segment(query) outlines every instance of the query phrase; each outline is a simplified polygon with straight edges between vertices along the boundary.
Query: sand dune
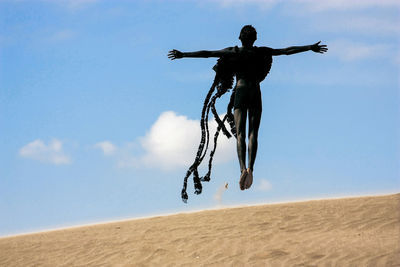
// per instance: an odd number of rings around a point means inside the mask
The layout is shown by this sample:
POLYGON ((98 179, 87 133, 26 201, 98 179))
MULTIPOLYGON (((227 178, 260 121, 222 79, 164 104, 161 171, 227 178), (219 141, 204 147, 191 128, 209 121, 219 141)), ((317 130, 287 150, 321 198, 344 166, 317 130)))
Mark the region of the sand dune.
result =
POLYGON ((400 266, 400 194, 393 195, 325 200, 235 208, 189 213, 74 228, 4 238, 0 238, 0 266, 183 266, 200 266, 204 265, 219 266, 400 266))

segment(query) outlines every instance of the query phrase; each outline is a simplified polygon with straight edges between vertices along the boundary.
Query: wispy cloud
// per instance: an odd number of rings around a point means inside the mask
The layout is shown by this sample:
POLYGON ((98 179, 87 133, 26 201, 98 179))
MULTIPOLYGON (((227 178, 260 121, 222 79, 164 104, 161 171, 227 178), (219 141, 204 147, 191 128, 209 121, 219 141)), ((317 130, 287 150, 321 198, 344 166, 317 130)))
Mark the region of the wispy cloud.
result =
MULTIPOLYGON (((38 2, 42 2, 51 3, 63 6, 69 9, 74 10, 80 9, 94 4, 95 3, 102 1, 100 0, 37 0, 38 2)), ((16 2, 27 2, 32 0, 16 0, 18 1, 13 1, 16 2)), ((4 1, 5 2, 7 0, 0 0, 0 2, 4 1)), ((12 2, 12 0, 8 1, 11 2, 12 2)))
POLYGON ((396 0, 354 0, 350 1, 346 0, 326 0, 322 1, 308 0, 293 0, 289 2, 291 2, 303 5, 309 9, 314 11, 337 10, 356 10, 368 8, 375 8, 380 7, 384 8, 391 7, 400 7, 400 2, 396 0))
POLYGON ((103 142, 99 142, 94 145, 94 148, 100 149, 103 153, 105 156, 109 156, 115 154, 117 148, 114 144, 109 141, 101 141, 103 142))
POLYGON ((374 58, 387 57, 391 57, 393 50, 390 45, 384 44, 368 44, 346 40, 337 40, 329 43, 330 54, 338 57, 342 60, 347 61, 351 61, 367 59, 374 58))
POLYGON ((262 8, 271 8, 278 4, 282 2, 282 0, 211 0, 209 1, 214 2, 220 4, 222 7, 239 6, 246 4, 256 4, 260 6, 262 8))
POLYGON ((370 36, 371 34, 378 35, 391 35, 400 33, 400 20, 399 16, 381 16, 373 15, 367 12, 360 13, 360 10, 383 8, 400 11, 400 1, 396 0, 356 0, 352 1, 344 0, 327 0, 323 1, 307 0, 290 0, 286 1, 282 0, 210 0, 225 8, 241 8, 246 5, 250 4, 259 6, 261 10, 269 11, 271 10, 275 11, 280 10, 287 16, 307 17, 303 22, 309 25, 304 29, 309 29, 313 31, 318 30, 322 32, 352 33, 356 32, 370 36))
POLYGON ((95 3, 100 1, 98 0, 64 0, 60 1, 62 2, 70 8, 75 9, 77 9, 82 8, 95 3))
POLYGON ((260 179, 260 182, 257 184, 256 189, 256 190, 261 191, 267 191, 271 190, 272 186, 270 182, 268 180, 264 179, 260 179))
POLYGON ((48 37, 48 40, 52 42, 60 42, 72 39, 76 36, 76 33, 73 31, 68 29, 64 29, 64 30, 57 31, 52 34, 48 37))
POLYGON ((287 6, 291 6, 295 5, 299 7, 314 11, 337 10, 355 10, 374 7, 400 7, 400 2, 396 0, 354 0, 350 1, 346 0, 325 0, 323 1, 307 0, 246 0, 209 0, 219 4, 224 7, 244 5, 245 4, 256 4, 263 8, 271 8, 277 5, 282 4, 287 6))
MULTIPOLYGON (((61 5, 71 10, 75 10, 84 8, 100 1, 101 0, 42 0, 42 2, 54 3, 55 4, 61 5)), ((20 0, 23 1, 29 1, 27 0, 20 0)))
POLYGON ((35 160, 42 162, 54 164, 57 165, 68 164, 72 163, 70 157, 65 154, 63 150, 63 144, 61 140, 55 139, 51 140, 47 145, 42 140, 38 139, 33 141, 22 147, 19 151, 19 156, 35 160))
POLYGON ((352 33, 356 32, 365 35, 371 36, 371 34, 379 36, 389 36, 396 35, 400 33, 400 18, 391 16, 383 17, 373 17, 369 15, 364 14, 364 15, 357 14, 353 13, 338 14, 334 13, 326 14, 318 20, 320 22, 312 24, 312 28, 318 30, 322 32, 343 33, 352 33))

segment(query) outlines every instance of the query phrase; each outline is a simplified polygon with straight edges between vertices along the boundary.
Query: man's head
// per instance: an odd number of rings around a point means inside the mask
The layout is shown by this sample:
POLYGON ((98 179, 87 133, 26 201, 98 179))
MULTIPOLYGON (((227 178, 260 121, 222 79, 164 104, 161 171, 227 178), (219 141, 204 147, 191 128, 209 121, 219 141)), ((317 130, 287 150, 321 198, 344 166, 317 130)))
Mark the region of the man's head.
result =
POLYGON ((251 25, 245 25, 241 30, 239 38, 241 41, 243 46, 252 46, 257 38, 257 33, 255 28, 251 25))

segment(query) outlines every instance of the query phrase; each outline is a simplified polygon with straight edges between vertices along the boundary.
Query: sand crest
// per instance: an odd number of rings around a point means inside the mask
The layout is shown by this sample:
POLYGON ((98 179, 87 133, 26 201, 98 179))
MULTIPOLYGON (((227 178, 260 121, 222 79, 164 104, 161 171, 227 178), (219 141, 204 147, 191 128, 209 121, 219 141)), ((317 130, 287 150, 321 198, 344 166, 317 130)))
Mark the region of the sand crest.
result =
POLYGON ((223 209, 165 216, 59 230, 12 237, 0 238, 0 266, 183 266, 197 266, 201 265, 222 266, 400 266, 400 194, 393 195, 324 200, 223 209))

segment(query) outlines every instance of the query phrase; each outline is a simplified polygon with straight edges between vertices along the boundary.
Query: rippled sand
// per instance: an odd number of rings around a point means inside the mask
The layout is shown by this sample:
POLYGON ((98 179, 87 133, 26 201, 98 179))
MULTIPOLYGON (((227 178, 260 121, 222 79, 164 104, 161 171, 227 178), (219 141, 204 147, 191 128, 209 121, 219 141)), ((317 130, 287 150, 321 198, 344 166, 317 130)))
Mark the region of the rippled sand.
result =
POLYGON ((88 226, 4 238, 0 238, 0 266, 179 266, 183 265, 192 266, 206 265, 221 266, 400 266, 400 194, 394 195, 324 200, 213 210, 187 214, 181 214, 88 226))

